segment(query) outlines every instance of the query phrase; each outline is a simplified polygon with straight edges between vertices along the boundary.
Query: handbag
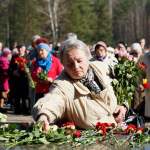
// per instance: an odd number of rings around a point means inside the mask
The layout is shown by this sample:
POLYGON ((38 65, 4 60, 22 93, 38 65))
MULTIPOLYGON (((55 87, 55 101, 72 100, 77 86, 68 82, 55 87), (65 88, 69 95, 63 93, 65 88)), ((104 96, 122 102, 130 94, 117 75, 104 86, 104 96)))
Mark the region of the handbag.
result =
POLYGON ((140 116, 139 116, 134 112, 132 108, 129 108, 129 112, 126 114, 124 122, 125 123, 128 125, 131 125, 132 124, 136 126, 136 127, 140 127, 144 128, 145 126, 145 122, 144 117, 140 116))

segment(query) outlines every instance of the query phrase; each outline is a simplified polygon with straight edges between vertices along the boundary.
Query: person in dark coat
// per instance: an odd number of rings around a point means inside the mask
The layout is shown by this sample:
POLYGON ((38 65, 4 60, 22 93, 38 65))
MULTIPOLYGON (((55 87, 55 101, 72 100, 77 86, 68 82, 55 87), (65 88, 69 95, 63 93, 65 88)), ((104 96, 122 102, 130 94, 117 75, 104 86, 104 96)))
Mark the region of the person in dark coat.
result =
POLYGON ((16 114, 20 114, 22 113, 26 115, 29 114, 29 86, 28 79, 26 75, 25 71, 22 71, 21 67, 16 65, 15 60, 15 58, 24 57, 29 61, 29 55, 25 54, 25 48, 26 50, 25 44, 21 43, 17 45, 17 46, 19 53, 19 54, 13 56, 11 61, 10 64, 10 70, 12 81, 11 83, 13 87, 12 89, 14 101, 14 113, 16 114), (21 102, 22 99, 22 104, 21 102))

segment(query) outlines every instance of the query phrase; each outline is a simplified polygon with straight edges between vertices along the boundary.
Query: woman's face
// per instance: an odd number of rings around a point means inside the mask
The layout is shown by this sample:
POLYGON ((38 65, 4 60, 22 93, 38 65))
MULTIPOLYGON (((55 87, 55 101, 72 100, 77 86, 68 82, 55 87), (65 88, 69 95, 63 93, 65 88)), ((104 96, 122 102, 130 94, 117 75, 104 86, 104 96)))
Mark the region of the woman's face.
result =
POLYGON ((97 47, 95 52, 98 57, 102 57, 106 54, 106 50, 103 46, 99 46, 97 47))
POLYGON ((48 55, 48 51, 42 48, 39 48, 38 51, 39 57, 44 60, 46 59, 48 55))
POLYGON ((89 66, 89 62, 85 54, 85 52, 79 49, 75 49, 68 51, 63 55, 65 55, 64 58, 64 65, 63 63, 65 71, 68 73, 71 78, 76 79, 80 79, 84 77, 85 77, 86 74, 89 66))
POLYGON ((21 55, 25 53, 26 48, 27 47, 23 46, 19 49, 19 52, 21 55))
POLYGON ((119 44, 117 47, 119 51, 125 52, 126 50, 126 49, 123 45, 119 44))
POLYGON ((141 57, 140 56, 140 53, 136 50, 131 50, 130 54, 134 57, 137 58, 141 57))

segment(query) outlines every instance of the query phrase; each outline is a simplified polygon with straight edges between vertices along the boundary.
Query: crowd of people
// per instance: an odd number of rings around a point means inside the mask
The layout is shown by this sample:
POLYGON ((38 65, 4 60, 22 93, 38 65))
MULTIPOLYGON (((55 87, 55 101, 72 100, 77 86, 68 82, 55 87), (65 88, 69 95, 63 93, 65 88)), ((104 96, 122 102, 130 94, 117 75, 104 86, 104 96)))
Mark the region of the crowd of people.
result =
MULTIPOLYGON (((72 33, 68 33, 62 43, 57 43, 56 47, 47 39, 36 35, 30 38, 30 45, 26 45, 23 43, 17 43, 13 50, 6 47, 2 49, 2 43, 0 43, 0 112, 5 113, 7 112, 3 107, 5 99, 7 99, 13 109, 15 114, 22 114, 26 115, 33 114, 33 118, 37 121, 46 121, 42 129, 46 131, 49 127, 49 123, 54 123, 57 121, 67 121, 74 122, 77 127, 83 129, 91 128, 97 122, 119 123, 124 121, 126 112, 130 109, 126 102, 122 106, 118 106, 116 97, 114 94, 113 88, 111 84, 112 80, 114 66, 118 63, 118 52, 121 51, 125 53, 130 53, 136 60, 136 66, 143 61, 147 66, 146 71, 141 72, 142 78, 147 77, 149 85, 150 83, 150 71, 149 58, 150 54, 149 50, 145 49, 145 39, 141 38, 138 42, 133 43, 129 48, 124 41, 118 41, 115 48, 109 46, 103 41, 96 42, 93 46, 87 45, 78 39, 76 34, 72 33), (27 61, 26 66, 23 70, 22 66, 17 64, 16 61, 19 58, 23 58, 27 61), (27 75, 30 71, 32 79, 36 84, 35 88, 31 87, 27 75), (40 76, 39 72, 43 72, 42 77, 40 76), (46 74, 46 79, 44 79, 46 74)), ((140 79, 137 79, 138 84, 135 88, 135 92, 131 107, 140 115, 150 118, 149 101, 148 101, 150 94, 148 87, 145 92, 140 79)))

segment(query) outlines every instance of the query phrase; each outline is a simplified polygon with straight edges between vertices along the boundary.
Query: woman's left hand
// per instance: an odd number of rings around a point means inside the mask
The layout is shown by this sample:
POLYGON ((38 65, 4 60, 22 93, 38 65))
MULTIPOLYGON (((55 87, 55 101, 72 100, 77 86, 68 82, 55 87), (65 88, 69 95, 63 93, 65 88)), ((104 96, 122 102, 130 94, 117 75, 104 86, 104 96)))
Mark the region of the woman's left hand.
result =
POLYGON ((52 78, 48 78, 46 82, 51 83, 53 82, 53 79, 52 78))
POLYGON ((122 123, 125 119, 125 115, 127 110, 126 107, 122 106, 117 106, 113 114, 114 114, 115 121, 118 123, 122 123))
POLYGON ((29 68, 25 68, 24 71, 26 73, 30 72, 29 71, 29 68))

